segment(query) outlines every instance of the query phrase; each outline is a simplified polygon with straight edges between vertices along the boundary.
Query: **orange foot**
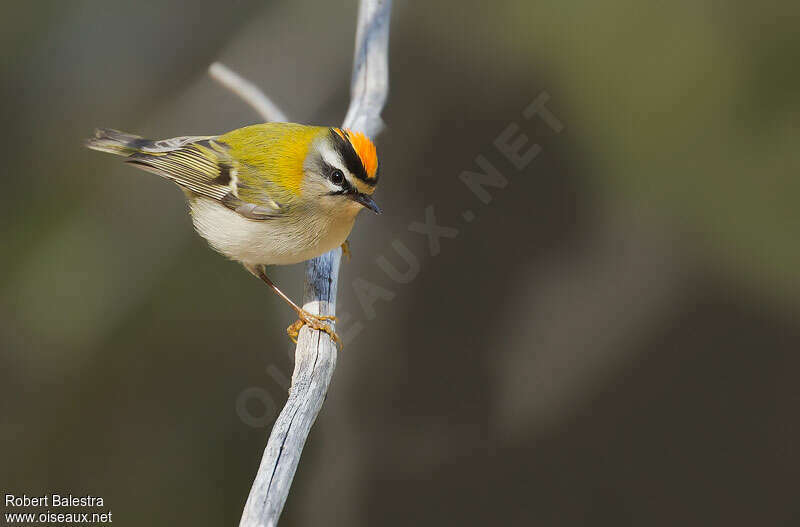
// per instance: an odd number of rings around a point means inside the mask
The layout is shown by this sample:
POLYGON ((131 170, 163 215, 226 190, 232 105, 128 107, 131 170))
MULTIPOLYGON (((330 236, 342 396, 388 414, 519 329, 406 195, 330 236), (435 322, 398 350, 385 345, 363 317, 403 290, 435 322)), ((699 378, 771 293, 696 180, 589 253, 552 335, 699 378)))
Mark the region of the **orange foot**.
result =
POLYGON ((348 262, 350 261, 352 254, 350 248, 350 246, 349 241, 346 240, 341 246, 343 256, 345 256, 348 262))
POLYGON ((296 344, 300 329, 305 325, 309 326, 313 330, 317 330, 322 331, 328 334, 334 342, 342 348, 342 341, 336 333, 329 325, 322 322, 326 320, 336 321, 336 316, 322 316, 314 315, 304 310, 298 313, 298 320, 287 328, 287 333, 290 339, 296 344))

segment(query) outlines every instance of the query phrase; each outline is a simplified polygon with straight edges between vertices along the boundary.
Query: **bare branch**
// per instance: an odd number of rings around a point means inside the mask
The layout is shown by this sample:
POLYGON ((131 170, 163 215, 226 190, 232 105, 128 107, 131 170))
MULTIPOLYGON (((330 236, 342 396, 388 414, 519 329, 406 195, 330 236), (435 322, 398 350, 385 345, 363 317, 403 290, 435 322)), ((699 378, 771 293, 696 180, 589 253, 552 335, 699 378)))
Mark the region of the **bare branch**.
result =
MULTIPOLYGON (((295 357, 295 366, 288 400, 274 425, 241 518, 240 527, 271 527, 276 525, 282 511, 308 435, 325 399, 336 363, 338 350, 327 334, 304 326, 300 331, 295 357)), ((391 0, 360 0, 351 91, 351 102, 343 126, 363 132, 372 137, 378 134, 384 126, 380 116, 388 94, 388 40, 391 0)), ((341 250, 337 249, 307 262, 304 292, 304 310, 320 315, 335 315, 336 296, 341 250)), ((237 86, 248 86, 247 97, 242 91, 232 88, 257 109, 251 98, 253 93, 268 101, 255 86, 237 76, 237 86)))
POLYGON ((383 127, 383 122, 380 116, 388 95, 388 44, 391 0, 364 0, 360 2, 355 48, 353 73, 351 83, 351 102, 343 124, 344 127, 361 131, 373 138, 379 134, 383 127))
POLYGON ((265 121, 280 122, 288 122, 288 118, 256 85, 245 79, 231 69, 219 62, 214 62, 209 67, 209 75, 215 80, 232 91, 252 107, 265 121))

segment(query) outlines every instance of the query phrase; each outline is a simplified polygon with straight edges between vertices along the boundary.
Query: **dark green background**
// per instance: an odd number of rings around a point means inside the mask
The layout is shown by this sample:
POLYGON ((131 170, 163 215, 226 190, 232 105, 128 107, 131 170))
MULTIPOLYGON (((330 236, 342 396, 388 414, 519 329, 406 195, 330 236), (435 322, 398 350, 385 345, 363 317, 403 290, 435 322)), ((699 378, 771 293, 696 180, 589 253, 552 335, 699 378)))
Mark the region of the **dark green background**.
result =
MULTIPOLYGON (((361 216, 351 237, 353 259, 342 268, 339 304, 363 330, 341 354, 331 391, 304 454, 281 525, 790 525, 799 521, 798 482, 800 243, 798 117, 800 113, 800 11, 796 2, 512 2, 396 2, 391 25, 391 92, 378 145, 383 176, 375 197, 386 213, 361 216), (514 121, 543 151, 527 168, 517 172, 491 144, 514 121), (458 180, 484 154, 509 180, 485 206, 458 180), (407 229, 432 204, 439 223, 459 229, 458 238, 441 240, 441 254, 431 257, 425 237, 407 229), (420 272, 409 284, 394 284, 375 262, 382 254, 402 269, 392 241, 402 241, 419 260, 420 272), (523 121, 521 111, 543 90, 566 130, 557 135, 539 121, 523 121), (353 290, 357 278, 379 285, 392 300, 376 300, 372 321, 353 290), (470 224, 460 217, 466 208, 477 214, 470 224)), ((292 366, 284 329, 292 320, 290 310, 238 266, 215 254, 193 233, 181 193, 164 181, 80 146, 95 126, 109 126, 157 138, 222 132, 257 121, 249 108, 206 76, 208 63, 219 59, 260 85, 295 121, 338 125, 347 106, 356 2, 31 2, 6 5, 0 25, 2 156, 0 295, 0 486, 5 493, 102 495, 119 525, 236 525, 270 428, 248 426, 236 402, 255 392, 282 406, 292 366)), ((301 294, 302 266, 273 269, 273 278, 296 298, 301 294)), ((269 409, 250 399, 246 412, 263 416, 269 409)))

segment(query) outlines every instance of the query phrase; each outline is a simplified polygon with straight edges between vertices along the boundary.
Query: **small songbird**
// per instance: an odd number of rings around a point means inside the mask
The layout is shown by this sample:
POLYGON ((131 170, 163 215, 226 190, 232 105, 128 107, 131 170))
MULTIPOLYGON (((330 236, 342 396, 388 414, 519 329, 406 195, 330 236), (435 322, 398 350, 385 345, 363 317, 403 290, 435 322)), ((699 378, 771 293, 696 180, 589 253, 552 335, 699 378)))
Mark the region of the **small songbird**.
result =
POLYGON ((292 264, 310 259, 345 244, 358 213, 365 208, 377 213, 382 212, 371 196, 378 180, 379 165, 374 144, 362 133, 340 128, 308 126, 290 123, 264 123, 240 128, 219 136, 187 136, 155 141, 110 129, 98 129, 85 145, 89 148, 127 157, 126 162, 175 182, 184 192, 188 199, 195 228, 211 247, 231 259, 241 262, 247 270, 270 286, 298 314, 298 320, 286 330, 295 342, 302 325, 326 332, 338 343, 340 339, 325 321, 336 318, 309 314, 290 299, 267 277, 264 266, 292 264))

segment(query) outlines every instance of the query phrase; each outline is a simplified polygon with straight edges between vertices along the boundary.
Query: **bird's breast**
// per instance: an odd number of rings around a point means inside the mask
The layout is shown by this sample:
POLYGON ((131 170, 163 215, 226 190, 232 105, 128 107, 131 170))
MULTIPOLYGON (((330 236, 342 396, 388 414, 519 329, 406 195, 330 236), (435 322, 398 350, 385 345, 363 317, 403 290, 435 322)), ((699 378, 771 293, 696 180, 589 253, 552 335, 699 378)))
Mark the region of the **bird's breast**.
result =
POLYGON ((252 220, 245 218, 216 201, 205 198, 195 198, 191 203, 192 218, 196 230, 217 251, 234 260, 250 264, 281 265, 293 264, 313 258, 339 246, 347 239, 354 222, 354 217, 321 215, 310 212, 301 212, 264 220, 252 220))

